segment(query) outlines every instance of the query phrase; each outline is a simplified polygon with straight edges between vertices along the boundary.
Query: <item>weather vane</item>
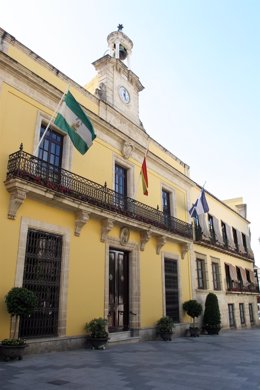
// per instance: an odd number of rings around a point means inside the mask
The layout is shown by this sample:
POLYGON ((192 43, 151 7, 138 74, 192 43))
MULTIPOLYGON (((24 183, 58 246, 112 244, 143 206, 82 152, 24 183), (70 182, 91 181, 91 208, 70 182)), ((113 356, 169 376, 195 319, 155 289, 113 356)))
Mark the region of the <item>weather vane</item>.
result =
POLYGON ((123 24, 120 24, 117 26, 118 30, 118 31, 122 31, 123 27, 124 28, 123 24))

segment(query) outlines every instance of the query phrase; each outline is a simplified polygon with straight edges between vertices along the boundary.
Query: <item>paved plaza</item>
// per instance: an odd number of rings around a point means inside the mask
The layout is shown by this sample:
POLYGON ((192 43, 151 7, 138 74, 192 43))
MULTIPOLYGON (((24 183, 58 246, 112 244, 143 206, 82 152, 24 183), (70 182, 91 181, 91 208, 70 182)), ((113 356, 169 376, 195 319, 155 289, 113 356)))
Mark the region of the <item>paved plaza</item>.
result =
POLYGON ((0 362, 0 390, 21 390, 90 389, 129 390, 133 389, 148 390, 158 389, 189 390, 219 390, 260 389, 260 329, 247 330, 227 331, 220 332, 219 336, 202 336, 198 338, 185 337, 181 338, 175 338, 172 342, 152 341, 141 343, 109 346, 105 351, 95 351, 82 349, 74 351, 56 352, 34 355, 26 355, 22 361, 0 362))

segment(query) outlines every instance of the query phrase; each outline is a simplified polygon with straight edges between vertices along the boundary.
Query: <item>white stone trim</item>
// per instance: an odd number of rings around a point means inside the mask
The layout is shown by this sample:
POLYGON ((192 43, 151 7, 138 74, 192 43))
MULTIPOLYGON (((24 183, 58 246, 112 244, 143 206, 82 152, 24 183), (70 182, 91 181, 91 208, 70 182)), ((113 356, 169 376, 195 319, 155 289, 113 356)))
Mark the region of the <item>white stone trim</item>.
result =
POLYGON ((106 239, 105 262, 105 279, 104 284, 105 288, 104 295, 104 318, 108 318, 109 306, 109 252, 110 248, 127 252, 129 252, 129 311, 134 313, 137 315, 129 316, 129 325, 130 329, 140 329, 140 267, 140 263, 139 248, 137 244, 129 242, 122 246, 119 239, 107 237, 106 239))
POLYGON ((182 296, 181 279, 180 264, 180 257, 178 254, 169 252, 162 252, 161 255, 161 259, 162 279, 162 297, 163 315, 166 315, 166 304, 165 283, 165 271, 164 262, 165 258, 172 260, 177 261, 178 285, 178 289, 179 307, 179 316, 180 324, 182 321, 182 312, 181 308, 182 296))
POLYGON ((112 172, 113 178, 112 176, 113 189, 115 189, 115 165, 117 164, 121 166, 126 169, 127 169, 127 196, 133 198, 134 198, 135 190, 134 174, 134 170, 135 166, 131 163, 123 158, 117 155, 113 154, 113 163, 112 172))
POLYGON ((167 184, 163 183, 161 183, 161 211, 162 209, 162 191, 166 191, 169 192, 170 198, 170 204, 171 216, 176 217, 177 213, 176 204, 176 193, 175 189, 167 184))
POLYGON ((65 336, 66 334, 67 301, 68 285, 69 263, 70 239, 70 233, 69 229, 64 227, 51 224, 41 221, 24 217, 22 217, 21 220, 19 242, 18 248, 17 261, 15 281, 15 286, 21 287, 23 283, 24 266, 26 249, 27 235, 30 228, 48 232, 48 233, 52 233, 62 235, 62 253, 61 266, 59 306, 58 332, 58 336, 65 336))

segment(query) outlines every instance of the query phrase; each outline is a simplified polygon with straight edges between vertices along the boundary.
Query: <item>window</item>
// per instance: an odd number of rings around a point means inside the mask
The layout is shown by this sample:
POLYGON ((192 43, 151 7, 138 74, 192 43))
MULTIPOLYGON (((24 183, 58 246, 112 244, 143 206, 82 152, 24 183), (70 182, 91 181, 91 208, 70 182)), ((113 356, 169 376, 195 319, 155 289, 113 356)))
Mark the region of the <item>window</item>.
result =
POLYGON ((236 229, 232 227, 233 237, 234 242, 236 250, 238 251, 239 250, 238 241, 237 233, 236 229))
POLYGON ((234 327, 235 327, 235 317, 234 308, 234 304, 228 304, 229 321, 229 324, 231 328, 234 327))
POLYGON ((252 303, 249 303, 249 307, 248 305, 249 311, 249 315, 251 325, 253 322, 254 324, 254 318, 253 307, 252 303))
POLYGON ((115 192, 117 193, 116 198, 116 203, 118 207, 125 208, 125 204, 127 195, 127 169, 121 166, 116 164, 115 167, 115 192))
POLYGON ((226 247, 228 247, 228 240, 227 235, 226 224, 222 221, 221 220, 221 225, 222 235, 225 248, 226 247))
POLYGON ((168 191, 164 190, 162 190, 162 201, 163 209, 163 213, 169 216, 171 215, 170 200, 170 193, 168 191))
POLYGON ((218 263, 216 262, 212 262, 212 268, 213 286, 214 290, 221 290, 220 277, 220 268, 218 263))
POLYGON ((211 240, 216 241, 216 237, 214 227, 213 221, 213 217, 209 214, 208 215, 208 219, 209 231, 211 240))
POLYGON ((195 233, 195 237, 196 241, 197 241, 201 240, 202 236, 202 230, 199 222, 199 218, 197 214, 193 220, 194 221, 195 233))
MULTIPOLYGON (((39 147, 38 156, 42 161, 38 164, 37 169, 40 176, 45 178, 50 181, 55 182, 59 182, 60 176, 59 172, 62 164, 63 138, 63 136, 53 130, 49 129, 48 130, 43 139, 39 147)), ((40 131, 40 138, 42 137, 46 129, 46 126, 42 124, 40 131)))
POLYGON ((164 217, 164 221, 165 225, 170 226, 171 220, 171 215, 170 198, 170 192, 166 191, 167 190, 162 190, 162 205, 164 217))
POLYGON ((242 241, 245 253, 248 253, 247 245, 246 238, 245 234, 241 233, 242 235, 242 241))
POLYGON ((58 332, 58 321, 59 309, 60 287, 61 264, 62 248, 62 236, 41 231, 29 229, 27 237, 25 261, 24 265, 23 286, 36 293, 38 304, 36 309, 29 317, 21 318, 20 322, 19 337, 38 337, 57 336, 58 332))
MULTIPOLYGON (((61 166, 62 154, 63 140, 63 136, 60 134, 54 131, 55 130, 48 129, 47 133, 45 134, 44 138, 39 147, 38 157, 48 163, 53 165, 58 168, 62 167, 61 166)), ((42 125, 41 127, 40 134, 40 138, 42 137, 46 129, 46 125, 42 125)))
POLYGON ((178 278, 178 265, 176 260, 169 259, 165 258, 164 261, 165 286, 165 297, 166 315, 172 318, 175 322, 179 322, 179 301, 178 278))
POLYGON ((205 265, 205 261, 201 259, 197 259, 196 261, 197 265, 197 273, 198 289, 206 289, 206 274, 205 265))
POLYGON ((243 303, 239 303, 239 307, 240 317, 241 325, 245 325, 245 316, 244 309, 244 305, 243 303))
POLYGON ((242 290, 243 284, 244 286, 243 282, 243 279, 241 269, 240 267, 236 267, 236 269, 238 280, 238 286, 239 290, 242 290))
POLYGON ((127 197, 127 169, 121 166, 116 164, 115 167, 115 191, 119 194, 125 197, 126 195, 127 197))

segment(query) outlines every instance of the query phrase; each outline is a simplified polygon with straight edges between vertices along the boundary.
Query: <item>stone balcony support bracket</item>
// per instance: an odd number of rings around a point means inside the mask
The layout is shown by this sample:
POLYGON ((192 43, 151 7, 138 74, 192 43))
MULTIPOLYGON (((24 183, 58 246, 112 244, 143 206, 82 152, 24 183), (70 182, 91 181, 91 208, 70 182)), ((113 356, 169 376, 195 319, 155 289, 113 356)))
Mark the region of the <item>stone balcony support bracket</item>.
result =
POLYGON ((164 246, 167 240, 168 239, 164 236, 158 236, 157 239, 156 250, 156 254, 158 254, 159 256, 162 247, 164 246))
POLYGON ((9 204, 8 211, 8 218, 14 220, 16 219, 16 214, 19 208, 23 203, 26 198, 27 191, 25 189, 14 186, 10 186, 9 188, 7 185, 7 189, 10 194, 9 204))
POLYGON ((140 250, 143 251, 144 251, 144 248, 147 242, 150 240, 151 236, 151 231, 149 230, 145 230, 147 231, 142 231, 140 234, 140 250))
POLYGON ((181 245, 181 258, 184 259, 186 254, 187 254, 190 249, 190 244, 186 243, 182 244, 181 245))
POLYGON ((81 230, 83 226, 87 223, 89 219, 90 213, 84 210, 79 210, 74 214, 76 215, 75 222, 75 228, 74 232, 75 236, 79 237, 80 235, 81 230))
POLYGON ((114 225, 114 221, 111 219, 108 218, 103 220, 101 231, 101 242, 105 242, 109 233, 112 229, 114 225))

